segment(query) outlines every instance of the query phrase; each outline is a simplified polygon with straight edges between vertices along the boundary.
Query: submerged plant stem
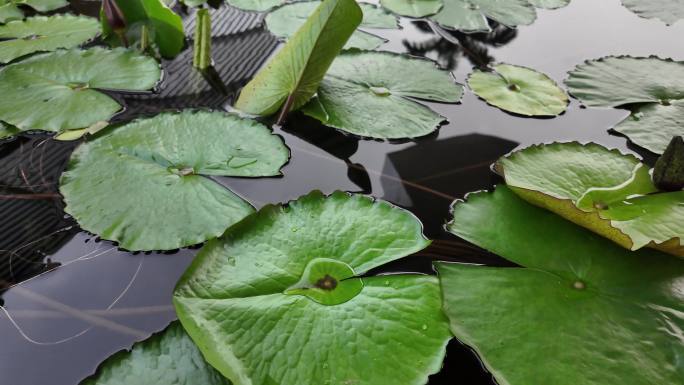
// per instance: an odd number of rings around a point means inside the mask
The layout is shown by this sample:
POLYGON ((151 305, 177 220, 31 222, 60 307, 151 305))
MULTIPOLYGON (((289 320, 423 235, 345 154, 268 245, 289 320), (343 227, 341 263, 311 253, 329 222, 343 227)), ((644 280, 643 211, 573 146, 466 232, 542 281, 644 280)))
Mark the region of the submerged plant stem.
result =
POLYGON ((211 65, 211 20, 210 15, 207 9, 199 9, 196 16, 197 17, 194 38, 194 46, 193 67, 203 70, 207 68, 211 65))

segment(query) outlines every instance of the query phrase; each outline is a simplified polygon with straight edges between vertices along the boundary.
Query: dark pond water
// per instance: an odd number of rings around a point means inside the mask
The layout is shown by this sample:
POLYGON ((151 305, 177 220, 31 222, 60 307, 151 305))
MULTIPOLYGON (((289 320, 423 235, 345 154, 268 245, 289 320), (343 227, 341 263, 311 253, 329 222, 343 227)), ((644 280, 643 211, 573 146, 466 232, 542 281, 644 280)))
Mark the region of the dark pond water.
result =
MULTIPOLYGON (((195 254, 196 248, 167 253, 128 253, 81 230, 64 214, 56 183, 74 144, 56 142, 43 135, 30 135, 0 144, 0 294, 4 306, 0 312, 0 385, 73 385, 94 371, 97 365, 111 354, 165 327, 175 317, 170 300, 175 282, 195 254)), ((279 132, 292 150, 292 159, 284 170, 285 177, 253 180, 230 178, 217 179, 258 207, 266 203, 288 201, 317 188, 327 193, 337 189, 371 194, 413 211, 424 222, 426 234, 436 241, 429 249, 383 268, 376 272, 409 271, 431 273, 431 260, 438 259, 506 266, 507 262, 442 231, 450 203, 471 191, 491 188, 498 181, 488 168, 494 160, 519 146, 552 141, 593 141, 632 152, 624 138, 607 134, 607 130, 627 114, 619 110, 584 109, 574 100, 565 114, 554 119, 528 119, 502 113, 467 91, 461 105, 429 104, 450 120, 434 135, 417 141, 398 143, 356 140, 297 115, 279 132)), ((473 67, 492 61, 531 66, 562 82, 566 72, 584 60, 612 54, 652 55, 684 59, 680 36, 684 36, 684 23, 669 28, 659 22, 641 19, 624 9, 618 0, 573 0, 569 7, 554 11, 540 11, 536 24, 515 30, 499 28, 491 35, 452 35, 448 40, 433 33, 425 23, 403 19, 403 30, 378 33, 389 39, 384 49, 431 57, 451 70, 461 84, 473 67)), ((171 63, 165 63, 165 79, 157 95, 116 96, 126 100, 127 110, 116 118, 122 121, 167 109, 196 106, 219 108, 229 106, 236 91, 276 49, 278 43, 261 25, 261 16, 224 8, 214 16, 214 57, 216 73, 224 85, 212 87, 205 77, 190 69, 191 54, 187 51, 171 63)), ((491 378, 468 348, 454 341, 449 348, 443 371, 430 379, 430 384, 493 384, 491 378)), ((73 10, 92 14, 97 11, 97 2, 79 1, 73 10)), ((192 16, 185 21, 191 28, 192 16)))

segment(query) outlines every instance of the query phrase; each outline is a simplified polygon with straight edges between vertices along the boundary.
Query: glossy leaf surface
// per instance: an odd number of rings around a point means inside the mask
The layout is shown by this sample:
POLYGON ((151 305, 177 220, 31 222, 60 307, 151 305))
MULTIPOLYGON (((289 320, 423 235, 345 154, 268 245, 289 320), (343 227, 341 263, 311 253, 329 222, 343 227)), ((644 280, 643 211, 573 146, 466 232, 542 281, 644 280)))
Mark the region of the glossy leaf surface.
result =
POLYGON ((58 132, 67 130, 84 128, 101 121, 108 121, 122 107, 114 99, 98 91, 98 89, 135 91, 142 91, 152 89, 160 79, 161 71, 158 63, 153 59, 125 49, 109 50, 97 47, 86 50, 62 50, 52 53, 37 55, 23 61, 5 67, 0 70, 0 92, 3 96, 0 100, 0 119, 22 130, 41 130, 58 132))
POLYGON ((48 17, 38 16, 29 18, 23 21, 14 21, 0 27, 0 63, 7 63, 30 53, 45 51, 53 51, 60 48, 72 48, 80 45, 95 37, 100 31, 99 24, 96 19, 84 16, 62 15, 56 15, 48 17))
POLYGON ((653 250, 628 251, 554 214, 528 204, 503 185, 491 193, 484 192, 471 194, 466 202, 456 203, 453 210, 454 220, 448 226, 448 230, 460 237, 518 264, 519 268, 502 268, 442 263, 437 264, 444 297, 444 308, 451 321, 451 329, 460 340, 473 347, 499 384, 516 385, 542 384, 627 385, 673 384, 680 382, 684 374, 684 363, 679 359, 684 353, 684 342, 681 338, 684 327, 684 299, 682 294, 684 275, 684 260, 653 250))
POLYGON ((137 120, 83 144, 73 153, 70 163, 60 182, 60 190, 67 205, 65 211, 73 216, 85 230, 99 235, 104 239, 115 241, 128 250, 168 250, 196 244, 221 235, 228 227, 253 212, 253 206, 205 175, 252 177, 280 175, 279 169, 287 162, 289 153, 281 139, 260 123, 219 112, 200 112, 186 111, 181 113, 165 113, 152 118, 137 120))
POLYGON ((482 98, 488 103, 505 111, 527 116, 555 116, 564 112, 569 102, 567 94, 550 78, 544 74, 528 68, 506 64, 494 65, 491 72, 476 70, 468 77, 468 84, 475 94, 482 98))
POLYGON ((137 343, 128 351, 121 351, 116 353, 103 362, 99 367, 97 373, 82 381, 80 385, 162 384, 167 385, 230 385, 231 383, 209 365, 205 361, 200 352, 178 322, 173 322, 164 330, 143 341, 137 343))
POLYGON ((4 23, 15 20, 20 20, 24 18, 24 13, 19 6, 24 6, 29 7, 38 12, 46 12, 55 10, 67 6, 69 1, 65 0, 0 0, 0 23, 4 23))
POLYGON ((221 238, 209 242, 201 251, 179 282, 174 295, 174 303, 181 321, 209 362, 237 385, 310 385, 326 383, 335 384, 425 384, 428 375, 439 370, 450 335, 445 317, 441 311, 439 286, 435 277, 407 274, 358 278, 373 268, 423 249, 429 243, 423 236, 420 222, 409 213, 390 204, 363 196, 337 192, 328 197, 318 192, 313 192, 285 206, 268 206, 229 229, 221 238))
POLYGON ((616 150, 609 150, 597 144, 554 143, 548 145, 534 146, 516 152, 499 160, 495 167, 504 177, 507 184, 520 196, 534 204, 550 210, 615 242, 628 249, 636 250, 646 246, 653 247, 684 257, 684 191, 660 193, 651 180, 648 167, 633 156, 622 154, 616 150))
POLYGON ((448 72, 438 69, 432 61, 385 52, 348 51, 341 54, 334 62, 320 86, 317 96, 304 108, 304 112, 327 125, 359 136, 386 139, 411 138, 426 135, 436 130, 445 118, 423 105, 411 99, 422 99, 432 101, 454 103, 461 99, 463 87, 455 83, 448 72))
POLYGON ((641 58, 625 56, 619 57, 608 57, 586 62, 578 66, 570 72, 566 83, 570 92, 587 106, 598 107, 618 107, 629 108, 632 112, 630 116, 613 129, 625 135, 636 144, 655 153, 662 153, 673 136, 684 135, 684 63, 655 57, 641 58))

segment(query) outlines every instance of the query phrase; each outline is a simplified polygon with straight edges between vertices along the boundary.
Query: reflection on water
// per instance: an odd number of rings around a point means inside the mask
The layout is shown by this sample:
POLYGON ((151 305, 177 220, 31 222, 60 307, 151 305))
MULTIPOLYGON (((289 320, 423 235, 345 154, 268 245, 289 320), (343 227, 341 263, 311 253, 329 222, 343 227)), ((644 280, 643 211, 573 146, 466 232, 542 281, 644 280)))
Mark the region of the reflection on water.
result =
MULTIPOLYGON (((174 253, 129 253, 74 228, 72 220, 64 217, 56 186, 57 179, 74 144, 45 141, 45 136, 26 136, 0 144, 0 250, 0 279, 12 284, 29 279, 3 293, 7 313, 0 312, 0 371, 3 384, 32 385, 50 379, 50 385, 72 385, 89 375, 105 357, 162 328, 175 317, 170 299, 174 284, 197 250, 188 248, 174 253), (45 274, 35 275, 59 264, 58 268, 45 274)), ((327 194, 337 189, 371 194, 413 211, 424 224, 426 234, 435 241, 429 248, 413 256, 377 269, 374 273, 413 271, 431 273, 431 260, 444 259, 503 266, 507 262, 443 231, 452 201, 471 191, 491 188, 499 180, 488 168, 493 161, 517 146, 543 141, 577 139, 627 149, 624 138, 609 135, 606 130, 625 116, 617 110, 581 109, 574 102, 565 115, 552 120, 534 120, 511 116, 489 106, 467 91, 461 105, 428 104, 451 121, 433 135, 408 142, 362 141, 295 113, 283 128, 275 128, 293 152, 282 178, 214 178, 259 207, 270 202, 285 202, 318 188, 327 194)), ((461 84, 471 69, 498 61, 535 67, 558 80, 577 63, 602 54, 623 53, 677 55, 677 49, 664 39, 684 30, 642 20, 622 8, 618 0, 574 0, 568 8, 544 13, 534 25, 516 30, 497 25, 490 34, 470 34, 434 29, 427 23, 402 18, 403 30, 373 30, 390 41, 381 48, 432 58, 453 72, 461 84)), ((263 15, 241 12, 224 6, 213 12, 213 54, 215 74, 210 81, 191 67, 191 53, 188 49, 176 59, 164 63, 165 77, 156 94, 118 96, 128 106, 116 119, 123 122, 140 114, 191 106, 217 108, 230 104, 236 92, 272 53, 278 42, 262 26, 263 15)), ((443 384, 492 385, 491 379, 468 348, 454 340, 449 346, 444 370, 430 379, 430 385, 443 384)), ((100 2, 79 0, 71 2, 73 11, 96 15, 100 2)), ((185 24, 190 37, 193 29, 193 9, 186 9, 185 24)))
POLYGON ((467 58, 473 67, 484 68, 488 66, 494 61, 494 57, 489 54, 489 47, 497 47, 507 44, 517 36, 517 30, 491 21, 492 31, 487 33, 476 33, 468 34, 457 31, 446 30, 432 21, 410 21, 419 31, 435 36, 424 40, 403 39, 402 42, 408 53, 417 56, 434 58, 441 67, 450 70, 455 70, 461 58, 467 58))
POLYGON ((36 135, 31 137, 20 137, 0 144, 0 214, 2 219, 0 226, 0 294, 7 287, 56 267, 60 264, 51 260, 50 255, 54 253, 75 234, 74 222, 65 217, 57 183, 75 143, 60 142, 43 135, 36 135))

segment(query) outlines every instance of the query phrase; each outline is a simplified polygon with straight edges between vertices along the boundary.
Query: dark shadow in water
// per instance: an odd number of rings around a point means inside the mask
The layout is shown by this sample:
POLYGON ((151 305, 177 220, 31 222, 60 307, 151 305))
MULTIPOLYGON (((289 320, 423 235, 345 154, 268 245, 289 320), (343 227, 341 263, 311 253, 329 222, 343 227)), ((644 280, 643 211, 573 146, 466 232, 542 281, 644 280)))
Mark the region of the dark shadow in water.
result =
POLYGON ((485 264, 493 266, 511 266, 511 263, 447 232, 444 228, 445 223, 451 219, 450 206, 453 200, 464 198, 469 192, 490 189, 499 181, 497 176, 490 170, 490 166, 500 157, 514 149, 518 143, 496 137, 478 134, 471 134, 441 140, 427 141, 387 155, 381 178, 384 194, 383 198, 411 210, 423 222, 425 235, 434 241, 431 246, 415 255, 384 267, 382 271, 392 271, 400 264, 404 271, 415 271, 432 273, 432 260, 443 260, 485 264))
POLYGON ((505 45, 512 41, 517 35, 517 30, 492 22, 492 31, 487 33, 476 33, 468 34, 457 31, 448 30, 440 27, 436 23, 420 20, 411 22, 421 31, 436 35, 427 41, 415 42, 404 39, 402 43, 410 54, 417 56, 428 56, 432 53, 436 54, 436 60, 442 67, 452 71, 456 68, 461 57, 467 58, 474 67, 485 68, 495 60, 488 52, 489 48, 505 45))
POLYGON ((20 136, 11 141, 0 144, 0 212, 3 216, 0 225, 0 294, 7 286, 15 284, 58 266, 58 264, 51 262, 49 256, 62 247, 76 232, 75 223, 64 214, 62 200, 58 190, 58 180, 77 142, 64 142, 56 141, 45 135, 34 135, 30 137, 20 136))
POLYGON ((353 162, 349 159, 357 152, 358 148, 359 138, 345 134, 333 128, 323 125, 319 121, 299 113, 291 114, 282 130, 306 141, 333 156, 344 161, 348 168, 347 173, 348 178, 361 189, 359 192, 366 194, 370 194, 372 190, 370 177, 364 166, 353 162))

